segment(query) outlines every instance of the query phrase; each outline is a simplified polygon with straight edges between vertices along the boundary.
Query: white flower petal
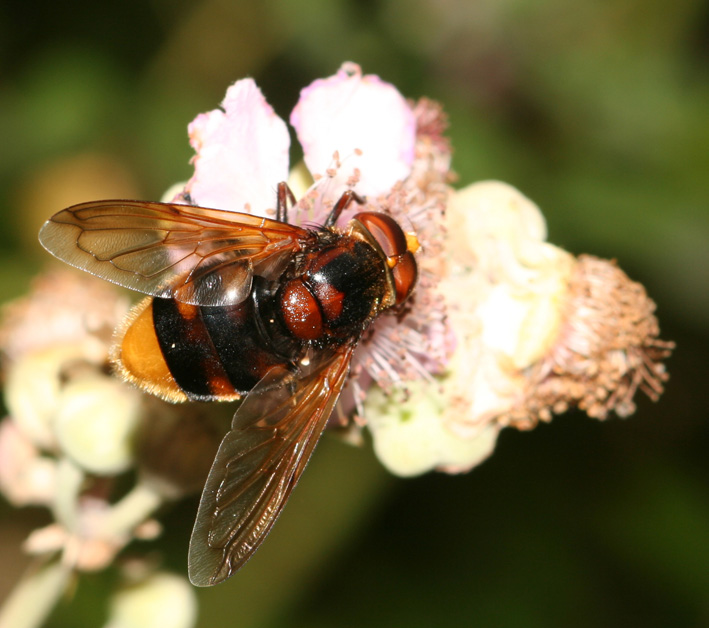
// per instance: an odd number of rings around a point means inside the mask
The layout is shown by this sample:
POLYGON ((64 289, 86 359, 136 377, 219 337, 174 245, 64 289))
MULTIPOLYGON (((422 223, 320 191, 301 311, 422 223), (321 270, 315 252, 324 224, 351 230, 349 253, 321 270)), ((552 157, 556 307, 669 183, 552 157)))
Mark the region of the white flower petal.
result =
POLYGON ((337 152, 342 164, 328 193, 331 198, 337 197, 353 175, 359 180, 356 189, 362 195, 378 195, 389 191, 396 181, 404 179, 410 172, 414 157, 416 122, 412 109, 396 88, 373 75, 362 76, 359 66, 349 63, 343 65, 334 76, 318 80, 302 90, 300 100, 292 113, 290 121, 304 150, 305 161, 312 174, 324 176, 337 165, 332 156, 337 152))
POLYGON ((411 397, 402 403, 397 395, 385 395, 379 387, 370 389, 365 404, 369 428, 373 436, 375 453, 381 462, 393 473, 400 476, 413 476, 435 469, 457 472, 466 471, 481 462, 493 452, 499 429, 493 423, 486 426, 473 437, 463 437, 452 430, 441 419, 444 409, 449 402, 445 393, 441 392, 437 382, 418 382, 411 390, 411 397))
POLYGON ((539 209, 513 187, 499 182, 482 182, 470 186, 454 195, 449 203, 447 217, 450 237, 448 274, 438 285, 448 304, 449 320, 458 342, 445 386, 452 402, 444 410, 442 421, 460 435, 475 436, 498 417, 508 412, 518 402, 529 384, 524 371, 543 356, 559 333, 562 313, 561 307, 575 259, 564 251, 545 242, 546 227, 539 209))
POLYGON ((276 114, 252 79, 243 79, 229 87, 221 108, 199 115, 189 126, 190 141, 197 154, 194 159, 195 172, 185 188, 196 203, 203 206, 262 214, 266 208, 274 208, 277 184, 288 179, 288 171, 290 138, 286 125, 276 114))
POLYGON ((558 332, 561 314, 560 305, 568 288, 568 281, 575 264, 573 256, 545 242, 546 228, 543 217, 537 206, 510 185, 492 181, 474 184, 455 194, 449 203, 448 214, 450 253, 449 276, 442 281, 440 290, 449 297, 451 314, 458 339, 472 338, 488 351, 498 352, 500 359, 509 360, 510 371, 525 368, 542 356, 558 332))

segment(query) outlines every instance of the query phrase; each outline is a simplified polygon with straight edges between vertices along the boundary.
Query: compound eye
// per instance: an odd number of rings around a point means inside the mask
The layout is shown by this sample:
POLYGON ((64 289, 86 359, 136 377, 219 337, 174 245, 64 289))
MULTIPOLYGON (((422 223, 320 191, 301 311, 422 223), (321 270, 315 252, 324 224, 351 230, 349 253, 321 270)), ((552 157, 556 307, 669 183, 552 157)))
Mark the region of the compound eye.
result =
POLYGON ((404 302, 410 295, 416 283, 418 271, 416 262, 414 256, 411 252, 407 251, 399 257, 396 264, 392 269, 396 293, 396 304, 398 305, 404 302))
POLYGON ((387 258, 397 257, 407 251, 407 242, 405 234, 397 222, 392 218, 385 214, 374 212, 362 212, 353 217, 362 223, 369 231, 382 249, 387 258))

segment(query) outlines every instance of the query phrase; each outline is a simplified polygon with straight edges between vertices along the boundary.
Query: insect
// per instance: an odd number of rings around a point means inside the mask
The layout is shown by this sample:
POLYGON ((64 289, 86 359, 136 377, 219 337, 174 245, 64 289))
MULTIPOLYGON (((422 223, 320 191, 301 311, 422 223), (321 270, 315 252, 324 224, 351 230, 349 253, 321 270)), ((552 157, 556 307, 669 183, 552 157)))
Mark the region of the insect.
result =
POLYGON ((278 185, 275 220, 252 215, 179 204, 114 200, 90 202, 69 207, 52 217, 39 232, 42 245, 57 258, 97 276, 150 296, 134 307, 118 334, 111 356, 123 378, 171 402, 235 400, 245 395, 220 446, 203 490, 189 549, 189 576, 194 585, 209 586, 226 580, 252 556, 271 528, 300 477, 331 414, 347 378, 354 349, 371 322, 385 310, 398 311, 410 295, 417 281, 416 239, 387 214, 368 211, 357 213, 344 230, 333 226, 342 212, 353 202, 365 202, 352 191, 344 192, 321 227, 308 229, 286 223, 287 206, 296 201, 285 182, 278 185))

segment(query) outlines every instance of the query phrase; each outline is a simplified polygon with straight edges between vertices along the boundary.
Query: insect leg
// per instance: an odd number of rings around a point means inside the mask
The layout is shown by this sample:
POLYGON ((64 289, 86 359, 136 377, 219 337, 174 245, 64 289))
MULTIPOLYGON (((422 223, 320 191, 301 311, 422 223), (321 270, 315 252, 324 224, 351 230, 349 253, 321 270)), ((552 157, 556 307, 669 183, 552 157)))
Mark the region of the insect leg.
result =
POLYGON ((325 227, 332 227, 335 223, 343 211, 354 201, 361 205, 365 203, 366 199, 353 191, 354 190, 347 190, 342 195, 333 208, 330 213, 324 224, 325 227))
POLYGON ((290 201, 290 206, 293 206, 297 203, 293 193, 286 182, 279 182, 277 190, 277 196, 276 219, 278 221, 287 223, 287 215, 288 205, 290 201))

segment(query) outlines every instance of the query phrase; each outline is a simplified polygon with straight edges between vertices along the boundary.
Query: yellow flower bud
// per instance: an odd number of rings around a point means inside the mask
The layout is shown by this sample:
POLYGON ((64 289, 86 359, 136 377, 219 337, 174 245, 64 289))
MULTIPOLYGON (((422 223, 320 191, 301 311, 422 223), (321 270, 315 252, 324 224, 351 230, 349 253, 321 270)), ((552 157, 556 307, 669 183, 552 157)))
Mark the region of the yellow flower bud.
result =
POLYGON ((192 628, 197 622, 197 601, 193 588, 185 578, 164 572, 157 572, 138 582, 124 587, 113 596, 110 607, 109 620, 104 628, 192 628))
POLYGON ((140 417, 140 393, 115 379, 96 374, 69 382, 64 388, 57 405, 54 426, 57 439, 64 452, 77 464, 89 472, 99 474, 116 474, 129 468, 133 460, 133 439, 140 417))

